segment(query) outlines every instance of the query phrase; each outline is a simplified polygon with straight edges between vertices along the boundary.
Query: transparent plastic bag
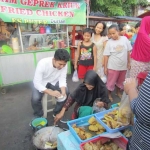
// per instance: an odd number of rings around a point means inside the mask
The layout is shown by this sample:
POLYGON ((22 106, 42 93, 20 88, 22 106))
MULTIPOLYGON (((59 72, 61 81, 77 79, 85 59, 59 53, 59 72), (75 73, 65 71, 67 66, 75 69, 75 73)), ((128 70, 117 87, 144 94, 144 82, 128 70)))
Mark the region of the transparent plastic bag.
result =
POLYGON ((74 82, 78 82, 79 80, 77 70, 75 70, 72 77, 72 81, 74 82))
POLYGON ((97 102, 100 102, 101 100, 101 98, 97 98, 94 102, 93 105, 92 109, 93 107, 93 113, 96 113, 106 110, 104 107, 101 107, 97 106, 97 102))
POLYGON ((130 103, 128 95, 127 96, 125 92, 124 91, 122 97, 118 111, 118 121, 122 123, 122 125, 129 125, 132 118, 132 111, 130 105, 130 103))

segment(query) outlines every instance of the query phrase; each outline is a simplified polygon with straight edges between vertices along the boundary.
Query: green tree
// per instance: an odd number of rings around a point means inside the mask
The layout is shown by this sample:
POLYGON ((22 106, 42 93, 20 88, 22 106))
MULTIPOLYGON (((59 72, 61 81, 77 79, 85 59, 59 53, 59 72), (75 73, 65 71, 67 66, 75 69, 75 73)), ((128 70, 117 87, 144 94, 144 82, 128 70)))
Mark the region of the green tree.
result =
POLYGON ((102 12, 107 15, 110 16, 126 16, 124 15, 132 16, 136 16, 138 8, 140 7, 138 6, 144 6, 148 5, 148 4, 147 0, 91 0, 90 4, 91 10, 92 11, 96 11, 94 12, 98 11, 102 12))

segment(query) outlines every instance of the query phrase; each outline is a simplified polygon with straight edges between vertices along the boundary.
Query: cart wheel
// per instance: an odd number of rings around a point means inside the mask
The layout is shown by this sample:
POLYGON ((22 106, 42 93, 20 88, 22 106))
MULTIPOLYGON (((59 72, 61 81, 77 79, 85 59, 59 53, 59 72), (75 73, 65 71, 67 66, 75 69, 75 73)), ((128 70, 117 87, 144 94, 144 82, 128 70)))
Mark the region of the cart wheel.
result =
POLYGON ((6 89, 5 88, 1 88, 1 94, 6 94, 6 89))

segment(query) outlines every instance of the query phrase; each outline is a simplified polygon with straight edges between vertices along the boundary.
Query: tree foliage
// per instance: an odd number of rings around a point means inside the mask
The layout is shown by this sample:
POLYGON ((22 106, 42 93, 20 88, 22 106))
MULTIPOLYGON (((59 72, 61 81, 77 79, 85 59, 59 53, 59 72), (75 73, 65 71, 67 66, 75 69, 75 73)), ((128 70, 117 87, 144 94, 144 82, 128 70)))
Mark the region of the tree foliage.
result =
POLYGON ((95 12, 98 11, 102 12, 108 16, 123 16, 127 15, 130 16, 134 16, 135 14, 135 9, 136 9, 140 6, 147 6, 148 4, 147 0, 91 0, 91 5, 90 3, 91 10, 95 12))

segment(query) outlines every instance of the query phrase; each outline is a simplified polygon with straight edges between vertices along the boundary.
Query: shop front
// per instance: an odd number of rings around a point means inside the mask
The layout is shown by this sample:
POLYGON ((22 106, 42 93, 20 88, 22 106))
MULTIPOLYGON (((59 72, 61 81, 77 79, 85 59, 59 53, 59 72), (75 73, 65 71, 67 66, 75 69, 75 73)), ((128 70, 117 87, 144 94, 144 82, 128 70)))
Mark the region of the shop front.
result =
MULTIPOLYGON (((86 25, 86 5, 84 0, 78 0, 75 2, 68 1, 62 0, 64 1, 55 0, 57 1, 37 0, 32 1, 28 0, 12 0, 8 1, 2 0, 4 1, 0 1, 0 87, 31 81, 33 78, 35 69, 38 62, 40 60, 43 58, 53 56, 56 49, 61 48, 68 50, 70 52, 69 46, 68 27, 67 25, 74 24, 86 25)), ((68 64, 68 74, 72 73, 71 72, 70 61, 68 64)))

